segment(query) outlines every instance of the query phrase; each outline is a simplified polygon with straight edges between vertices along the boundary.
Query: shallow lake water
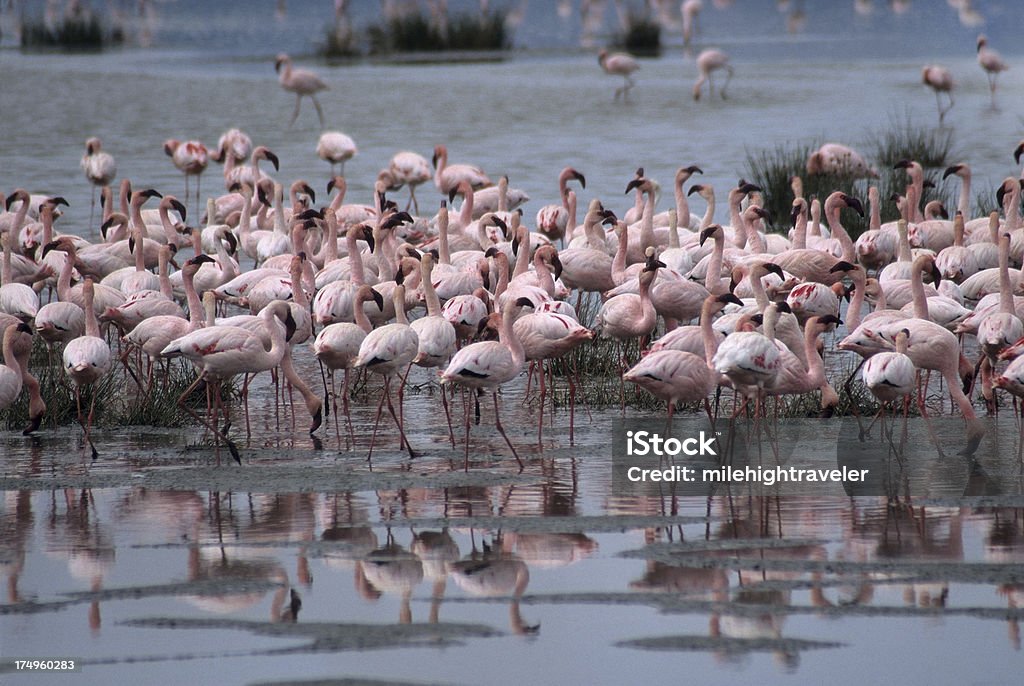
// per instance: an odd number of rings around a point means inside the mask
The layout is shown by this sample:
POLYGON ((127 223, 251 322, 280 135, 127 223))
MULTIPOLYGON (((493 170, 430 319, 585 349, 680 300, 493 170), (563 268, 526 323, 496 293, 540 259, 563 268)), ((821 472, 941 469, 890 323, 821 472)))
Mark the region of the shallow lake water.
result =
MULTIPOLYGON (((370 464, 366 460, 377 396, 375 386, 353 402, 354 449, 327 416, 317 444, 303 430, 308 418, 278 411, 268 380, 257 382, 241 467, 196 428, 98 427, 99 459, 90 461, 75 427, 43 431, 36 438, 0 433, 0 567, 6 584, 0 617, 2 657, 73 657, 83 663, 76 683, 274 683, 341 678, 421 683, 633 683, 650 674, 703 683, 1017 683, 1023 667, 1020 624, 1024 610, 1024 511, 1017 425, 1009 408, 989 426, 974 461, 958 456, 963 436, 931 452, 936 469, 912 472, 894 497, 849 497, 838 484, 825 493, 778 496, 739 488, 709 496, 623 493, 613 486, 610 433, 619 412, 578 407, 572 444, 564 407, 548 418, 543 453, 536 449, 536 405, 525 402, 525 375, 502 392, 503 421, 526 466, 521 473, 495 429, 490 402, 482 402, 482 422, 472 428, 470 469, 464 472, 459 398, 454 401, 456 448, 425 374, 416 371, 404 409, 417 459, 407 458, 388 424, 370 464), (302 604, 294 618, 291 591, 302 604)), ((957 104, 947 118, 958 157, 972 163, 977 190, 1019 174, 1011 153, 1023 134, 1024 72, 1019 61, 1001 77, 997 109, 974 59, 974 31, 939 22, 886 21, 881 13, 870 22, 835 13, 850 35, 812 21, 803 36, 745 30, 751 20, 737 18, 717 29, 709 13, 704 40, 731 50, 737 70, 726 99, 694 103, 688 94, 697 68, 676 49, 643 64, 629 103, 611 102, 617 81, 602 74, 592 53, 527 51, 498 63, 402 65, 375 63, 329 66, 308 61, 332 86, 322 97, 328 125, 353 135, 361 151, 346 167, 352 201, 368 202, 373 178, 394 151, 448 144, 453 161, 475 162, 530 194, 526 217, 557 198, 556 175, 568 163, 588 176, 580 206, 594 196, 620 212, 630 205, 622 190, 640 164, 668 190, 676 167, 697 163, 722 194, 744 171, 747 152, 812 140, 840 140, 870 152, 876 134, 907 118, 926 129, 935 126, 934 97, 919 82, 921 64, 934 58, 950 66, 958 83, 957 104), (932 24, 944 27, 949 39, 900 39, 932 24)), ((188 44, 75 56, 1 51, 0 188, 59 193, 72 203, 58 229, 95 237, 88 224, 90 189, 77 166, 85 138, 97 134, 118 160, 119 178, 182 195, 183 181, 160 149, 166 137, 214 139, 229 126, 239 126, 281 157, 280 179, 306 178, 321 192, 328 168, 314 153, 318 127, 308 102, 294 128, 286 127, 294 102, 275 82, 273 54, 307 45, 293 36, 290 43, 236 41, 228 51, 188 44)), ((851 419, 821 423, 822 443, 839 446, 851 419)), ((302 374, 320 383, 307 345, 295 351, 302 374)), ((1009 36, 1004 5, 996 7, 992 36, 1009 36)), ((909 439, 931 451, 929 428, 914 423, 909 439)), ((216 168, 203 177, 203 190, 221 190, 216 168)), ((441 198, 425 185, 419 199, 431 209, 441 198)), ((963 426, 938 422, 940 437, 963 426)), ((1015 45, 998 45, 1011 60, 1015 45)))

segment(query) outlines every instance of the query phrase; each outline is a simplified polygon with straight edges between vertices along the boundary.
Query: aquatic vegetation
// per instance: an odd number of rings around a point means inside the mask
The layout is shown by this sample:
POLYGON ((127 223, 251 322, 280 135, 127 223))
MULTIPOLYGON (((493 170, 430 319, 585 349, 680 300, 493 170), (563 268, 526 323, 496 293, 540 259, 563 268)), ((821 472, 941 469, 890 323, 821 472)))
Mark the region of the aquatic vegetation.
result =
POLYGON ((123 43, 124 39, 123 29, 116 25, 108 25, 105 19, 88 9, 81 9, 76 13, 52 20, 29 18, 23 18, 21 24, 21 48, 25 50, 48 49, 60 49, 74 51, 100 50, 106 47, 123 43))
POLYGON ((417 12, 394 18, 384 23, 370 26, 367 30, 369 53, 376 55, 400 53, 467 51, 501 51, 511 48, 511 37, 507 31, 504 10, 492 10, 481 14, 464 13, 451 15, 440 21, 417 12))
POLYGON ((645 6, 645 11, 638 11, 631 7, 626 18, 626 28, 615 38, 614 47, 623 49, 635 55, 651 57, 659 56, 662 52, 660 23, 650 16, 645 6))

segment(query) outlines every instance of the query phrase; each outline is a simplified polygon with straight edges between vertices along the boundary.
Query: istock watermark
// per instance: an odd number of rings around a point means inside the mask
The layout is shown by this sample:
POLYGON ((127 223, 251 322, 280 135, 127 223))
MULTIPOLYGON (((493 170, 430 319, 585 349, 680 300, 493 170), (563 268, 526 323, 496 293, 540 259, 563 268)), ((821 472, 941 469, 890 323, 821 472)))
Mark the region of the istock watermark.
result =
POLYGON ((677 415, 670 424, 664 419, 615 419, 611 428, 612 488, 615 495, 703 495, 724 494, 830 496, 867 496, 959 498, 992 494, 1024 496, 1024 486, 1019 476, 1020 458, 1009 449, 1014 442, 999 440, 1005 430, 994 422, 967 427, 960 418, 922 418, 758 419, 719 420, 713 423, 704 417, 677 415))

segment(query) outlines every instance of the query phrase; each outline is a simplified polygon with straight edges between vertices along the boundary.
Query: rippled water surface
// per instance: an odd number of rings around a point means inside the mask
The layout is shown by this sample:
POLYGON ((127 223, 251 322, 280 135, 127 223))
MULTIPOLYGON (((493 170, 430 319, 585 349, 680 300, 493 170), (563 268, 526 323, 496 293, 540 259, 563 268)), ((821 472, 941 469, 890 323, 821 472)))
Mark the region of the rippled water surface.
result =
MULTIPOLYGON (((425 372, 414 371, 405 416, 418 457, 409 461, 388 429, 370 465, 366 459, 378 388, 354 400, 355 448, 337 436, 330 416, 316 444, 303 430, 308 418, 277 411, 269 380, 254 389, 251 440, 241 440, 243 465, 215 452, 197 428, 99 427, 99 459, 90 463, 75 426, 25 439, 18 432, 0 433, 2 474, 0 643, 4 657, 77 657, 81 683, 257 683, 348 677, 423 683, 636 683, 644 674, 697 683, 1017 683, 1022 669, 1020 625, 1024 590, 1024 524, 1017 426, 1010 411, 991 424, 975 463, 950 454, 931 481, 915 474, 913 498, 847 497, 839 487, 829 496, 769 497, 738 489, 711 497, 635 496, 613 492, 609 447, 614 411, 577 408, 575 441, 570 445, 564 407, 548 420, 543 453, 536 449, 536 404, 524 403, 525 376, 502 395, 504 421, 527 466, 521 474, 495 430, 489 402, 472 431, 470 469, 465 473, 457 398, 455 449, 425 372)), ((934 127, 934 99, 920 84, 921 46, 876 51, 862 22, 845 38, 820 25, 806 38, 719 31, 710 35, 736 55, 729 100, 695 103, 688 97, 696 66, 676 51, 642 65, 630 103, 611 102, 616 81, 600 73, 592 54, 527 52, 497 64, 313 64, 331 87, 322 97, 329 126, 351 134, 361 151, 347 166, 352 201, 367 202, 376 173, 394 151, 448 145, 453 161, 473 161, 530 193, 526 217, 557 198, 557 172, 569 163, 588 176, 581 200, 598 197, 619 212, 629 206, 622 190, 640 164, 667 188, 678 165, 698 163, 715 187, 728 188, 743 171, 747 152, 819 138, 870 148, 875 137, 896 120, 934 127)), ((299 40, 279 46, 254 35, 251 44, 222 51, 195 45, 77 56, 0 51, 0 188, 59 193, 72 203, 59 229, 88 236, 90 190, 77 167, 85 137, 97 134, 118 161, 119 178, 181 195, 182 180, 160 148, 166 137, 214 139, 236 125, 279 154, 282 179, 305 178, 321 191, 328 169, 313 153, 318 130, 308 102, 295 127, 286 128, 294 101, 277 86, 271 58, 282 46, 300 53, 299 40)), ((948 118, 958 156, 972 164, 977 190, 1019 173, 1010 154, 1023 134, 1024 70, 1019 59, 1002 77, 996 110, 973 55, 973 33, 960 29, 935 49, 958 81, 957 103, 948 118)), ((320 382, 306 345, 295 352, 303 375, 320 382)), ((913 35, 914 24, 882 24, 871 25, 913 35)), ((203 180, 204 190, 221 190, 213 168, 203 180)), ((419 197, 430 208, 441 199, 426 186, 419 197)), ((839 436, 835 422, 822 435, 839 436)))

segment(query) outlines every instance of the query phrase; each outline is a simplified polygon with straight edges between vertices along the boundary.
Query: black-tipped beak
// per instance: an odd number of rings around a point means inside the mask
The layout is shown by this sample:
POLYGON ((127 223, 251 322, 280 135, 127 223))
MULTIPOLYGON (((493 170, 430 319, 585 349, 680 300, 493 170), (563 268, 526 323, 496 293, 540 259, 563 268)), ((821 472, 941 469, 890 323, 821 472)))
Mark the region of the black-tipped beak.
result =
POLYGON ((1006 192, 1004 186, 1000 186, 996 192, 996 196, 998 207, 1002 208, 1004 203, 1004 199, 1006 192))
POLYGON ((1024 140, 1015 148, 1013 155, 1016 164, 1020 164, 1021 157, 1024 155, 1024 140))
POLYGON ((67 207, 71 207, 69 203, 63 196, 57 196, 50 199, 49 201, 53 206, 62 205, 67 207))
POLYGON ((228 253, 234 255, 237 251, 238 245, 238 241, 232 232, 228 231, 224 233, 224 239, 228 244, 228 253))
POLYGON ((905 169, 911 167, 912 163, 910 159, 904 159, 897 162, 893 167, 893 169, 905 169))
POLYGON ((692 174, 696 173, 703 174, 703 170, 699 167, 695 165, 692 165, 688 167, 687 166, 686 171, 692 174))
POLYGON ((268 150, 264 155, 267 160, 270 161, 276 171, 279 171, 279 159, 277 155, 272 152, 268 150))
POLYGON ((363 240, 367 243, 371 253, 374 249, 375 245, 372 229, 367 226, 363 226, 363 240))
POLYGON ((217 261, 210 256, 205 254, 200 254, 190 259, 186 264, 190 264, 200 266, 205 263, 214 263, 217 261))
POLYGON ((163 198, 162 194, 154 189, 147 189, 141 192, 142 197, 151 198, 155 197, 158 198, 163 198))
POLYGON ((396 283, 396 285, 404 285, 405 275, 400 264, 399 267, 395 275, 394 280, 396 283))
POLYGON ((770 273, 776 274, 778 276, 783 279, 785 278, 784 273, 782 269, 778 264, 772 263, 765 263, 764 268, 770 273))
POLYGON ((826 325, 839 325, 843 323, 839 318, 831 314, 827 314, 819 318, 819 323, 826 325))
POLYGON ((187 211, 186 206, 176 199, 172 199, 170 202, 171 206, 177 211, 182 221, 187 221, 187 211))
POLYGON ((496 247, 492 246, 485 252, 485 257, 492 258, 496 256, 500 251, 496 247))
POLYGON ((687 196, 692 195, 695 193, 700 193, 705 187, 701 184, 696 184, 692 186, 687 192, 687 196))
POLYGON ((316 203, 316 195, 314 189, 307 184, 303 184, 302 188, 303 192, 307 194, 310 198, 312 203, 316 203))
POLYGON ((627 185, 625 192, 625 194, 629 194, 633 190, 637 188, 645 181, 641 178, 633 178, 627 185))
POLYGON ((792 311, 790 305, 785 301, 779 301, 775 303, 777 311, 781 313, 791 313, 792 311))
POLYGON ((940 284, 942 280, 942 276, 941 272, 937 266, 933 263, 930 274, 931 273, 933 284, 937 289, 940 284))
POLYGON ((437 167, 438 155, 437 153, 434 153, 432 157, 432 165, 435 169, 437 167))
POLYGON ((586 180, 584 175, 578 172, 574 172, 574 178, 580 182, 582 188, 586 189, 586 180))
POLYGON ((535 304, 527 297, 520 297, 515 302, 516 306, 522 307, 526 307, 535 308, 535 304))
POLYGON ((707 239, 712 237, 717 229, 719 228, 716 224, 705 229, 701 232, 699 242, 700 246, 703 246, 707 239))
POLYGON ((771 216, 770 212, 760 207, 755 206, 753 209, 755 214, 770 224, 772 223, 771 216))
POLYGON ((739 190, 745 194, 748 194, 752 192, 758 192, 763 191, 761 187, 754 184, 748 182, 744 182, 738 186, 739 190))
POLYGON ((319 407, 313 417, 311 426, 309 430, 310 435, 314 434, 320 427, 322 424, 322 418, 323 414, 322 407, 319 407))
POLYGON ((945 179, 952 175, 956 174, 958 172, 962 169, 962 165, 954 165, 946 168, 943 174, 942 178, 945 179))
POLYGON ((294 335, 297 329, 297 325, 289 307, 289 309, 285 320, 286 336, 286 341, 290 341, 294 335))
POLYGON ((858 215, 863 218, 865 215, 864 206, 858 198, 843 194, 843 200, 847 206, 857 212, 858 215))
POLYGON ((379 311, 384 312, 384 300, 382 294, 376 290, 371 288, 372 296, 373 300, 377 306, 379 311))
POLYGON ((844 272, 848 272, 856 269, 856 266, 848 262, 844 261, 839 261, 829 269, 830 273, 844 272))
POLYGON ((554 277, 556 280, 560 278, 563 268, 562 264, 557 254, 554 254, 551 259, 551 263, 554 271, 554 277))
POLYGON ((723 294, 718 297, 719 302, 726 304, 733 304, 741 306, 743 305, 743 301, 737 296, 734 293, 730 292, 729 293, 723 294))
POLYGON ((454 188, 449 191, 448 197, 448 201, 452 203, 454 202, 454 200, 458 193, 456 188, 454 188))
POLYGON ((326 188, 328 195, 332 192, 335 186, 335 181, 333 177, 328 181, 326 188))

